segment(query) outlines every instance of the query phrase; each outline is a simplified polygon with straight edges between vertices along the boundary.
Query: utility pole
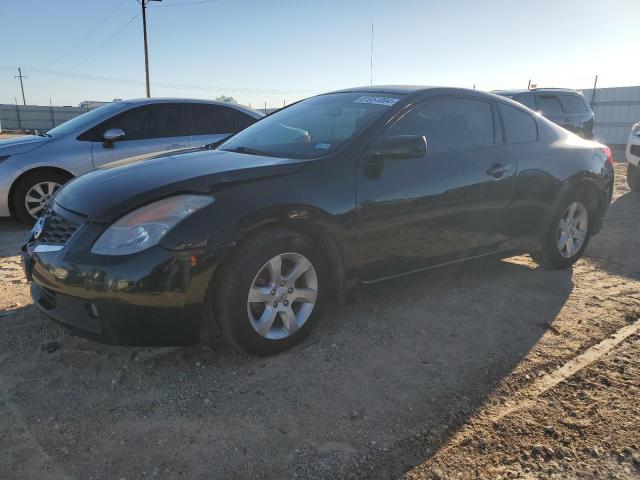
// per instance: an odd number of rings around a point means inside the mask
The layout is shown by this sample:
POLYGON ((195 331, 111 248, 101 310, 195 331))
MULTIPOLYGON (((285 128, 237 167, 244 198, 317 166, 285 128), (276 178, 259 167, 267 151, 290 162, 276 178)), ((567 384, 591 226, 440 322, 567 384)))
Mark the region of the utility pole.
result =
POLYGON ((598 75, 596 75, 594 80, 594 84, 593 86, 591 100, 590 105, 592 109, 595 103, 596 91, 598 79, 598 75))
POLYGON ((18 66, 18 75, 13 77, 15 78, 19 78, 20 82, 21 90, 22 91, 23 105, 27 106, 26 105, 26 102, 24 89, 23 82, 23 78, 29 78, 27 77, 22 75, 20 66, 19 68, 18 66))
POLYGON ((138 0, 141 6, 142 10, 143 27, 144 45, 145 64, 146 86, 146 94, 147 98, 150 98, 150 77, 149 72, 148 49, 147 37, 146 14, 146 5, 151 1, 162 1, 160 0, 138 0))
POLYGON ((371 39, 370 60, 370 85, 373 85, 373 75, 372 71, 373 65, 373 41, 374 29, 374 25, 372 22, 371 27, 371 39))

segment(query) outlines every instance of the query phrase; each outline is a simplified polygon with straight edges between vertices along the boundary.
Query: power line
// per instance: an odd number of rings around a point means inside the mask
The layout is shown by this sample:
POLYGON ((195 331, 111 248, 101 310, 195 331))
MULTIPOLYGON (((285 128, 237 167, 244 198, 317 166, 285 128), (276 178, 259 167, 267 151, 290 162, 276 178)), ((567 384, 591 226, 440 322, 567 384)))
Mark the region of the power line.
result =
MULTIPOLYGON (((279 89, 257 88, 248 88, 206 85, 186 84, 166 82, 154 82, 153 85, 162 88, 198 91, 228 91, 240 93, 290 94, 303 93, 316 93, 323 90, 299 89, 279 89)), ((75 73, 58 71, 36 68, 31 68, 30 71, 40 73, 47 75, 56 75, 57 77, 74 78, 83 80, 130 85, 142 85, 146 82, 135 80, 75 73)))
POLYGON ((125 0, 120 0, 119 3, 113 6, 110 5, 108 10, 101 16, 76 40, 60 55, 48 63, 44 68, 48 68, 57 63, 64 58, 78 46, 84 46, 84 41, 90 34, 95 33, 95 29, 101 24, 105 23, 118 11, 125 0))
POLYGON ((221 0, 198 0, 200 1, 186 2, 182 3, 170 4, 157 5, 153 8, 159 8, 176 7, 193 5, 197 5, 209 3, 219 2, 221 0))
POLYGON ((119 34, 129 25, 140 16, 140 12, 129 19, 125 24, 120 27, 115 31, 107 38, 101 42, 99 46, 91 51, 78 62, 71 67, 65 72, 58 72, 61 74, 55 78, 51 80, 52 82, 56 81, 63 76, 65 76, 78 67, 94 56, 107 46, 111 40, 119 34))

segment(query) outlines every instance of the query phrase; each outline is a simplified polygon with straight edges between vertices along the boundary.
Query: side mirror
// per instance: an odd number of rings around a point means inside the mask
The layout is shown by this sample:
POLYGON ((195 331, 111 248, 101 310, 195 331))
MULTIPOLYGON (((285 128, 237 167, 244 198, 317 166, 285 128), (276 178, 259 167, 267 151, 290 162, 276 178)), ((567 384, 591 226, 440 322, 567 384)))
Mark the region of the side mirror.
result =
POLYGON ((113 148, 113 143, 123 138, 125 134, 123 130, 119 128, 113 128, 106 130, 103 134, 103 140, 104 140, 103 144, 104 148, 113 148))
POLYGON ((424 156, 427 151, 427 141, 424 136, 416 135, 396 135, 398 136, 384 137, 374 142, 370 147, 368 157, 370 161, 396 160, 405 159, 418 158, 424 156))

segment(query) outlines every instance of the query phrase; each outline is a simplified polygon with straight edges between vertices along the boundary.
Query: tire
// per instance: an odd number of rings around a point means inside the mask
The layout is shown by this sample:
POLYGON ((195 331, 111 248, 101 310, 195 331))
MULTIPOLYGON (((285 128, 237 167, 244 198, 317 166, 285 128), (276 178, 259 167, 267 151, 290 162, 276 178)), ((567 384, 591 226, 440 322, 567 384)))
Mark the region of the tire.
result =
POLYGON ((627 183, 630 189, 636 192, 640 191, 640 172, 638 167, 628 162, 627 173, 627 183))
POLYGON ((560 202, 551 222, 549 230, 542 243, 542 247, 539 251, 531 252, 531 257, 541 266, 548 269, 564 269, 569 267, 582 257, 591 236, 591 226, 594 218, 593 205, 588 196, 578 190, 572 190, 567 193, 560 202), (587 220, 578 222, 575 226, 567 224, 566 220, 572 206, 576 206, 574 213, 587 220), (578 243, 577 239, 572 236, 582 237, 582 243, 578 243), (565 221, 566 229, 562 229, 561 219, 565 221), (569 237, 571 237, 572 250, 568 247, 569 243, 569 237), (585 209, 580 216, 581 209, 585 209), (567 242, 562 241, 566 238, 567 242))
MULTIPOLYGON (((36 171, 20 179, 16 185, 12 197, 12 205, 13 215, 22 222, 32 225, 38 217, 32 215, 27 208, 26 197, 36 186, 41 185, 41 190, 46 194, 44 199, 45 203, 49 200, 51 195, 72 177, 59 172, 43 171, 36 171), (52 189, 49 192, 48 188, 52 189)), ((34 202, 29 204, 34 206, 38 204, 34 202)), ((44 208, 38 211, 42 212, 44 208)), ((39 198, 37 193, 35 196, 39 198)), ((35 198, 32 194, 31 198, 35 198)))
POLYGON ((272 355, 291 348, 301 342, 313 329, 321 315, 328 289, 325 258, 309 238, 287 229, 275 228, 263 231, 239 245, 230 258, 223 264, 212 285, 213 291, 210 297, 214 303, 211 308, 224 342, 234 348, 258 356, 272 355), (283 287, 271 262, 280 257, 282 278, 286 278, 290 267, 300 262, 300 271, 307 265, 302 259, 307 259, 311 266, 295 281, 288 281, 283 287), (294 299, 299 292, 312 292, 315 277, 315 302, 294 299), (279 310, 268 332, 265 328, 259 333, 260 325, 267 325, 272 312, 279 310), (250 303, 249 290, 259 296, 260 301, 250 303), (290 324, 292 311, 296 320, 290 324), (292 334, 286 326, 288 322, 291 326, 292 334), (306 282, 311 282, 311 288, 307 288, 306 282), (259 284, 259 289, 251 288, 259 284))

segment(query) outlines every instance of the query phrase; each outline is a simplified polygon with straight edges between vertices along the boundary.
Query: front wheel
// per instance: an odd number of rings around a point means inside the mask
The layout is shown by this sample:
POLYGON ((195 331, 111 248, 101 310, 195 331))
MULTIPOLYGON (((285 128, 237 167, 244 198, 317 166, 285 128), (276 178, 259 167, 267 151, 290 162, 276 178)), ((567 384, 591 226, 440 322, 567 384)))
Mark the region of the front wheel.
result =
POLYGON ((637 192, 640 191, 640 172, 638 167, 628 162, 627 173, 627 183, 630 189, 637 192))
POLYGON ((239 246, 216 277, 212 298, 214 315, 225 341, 229 344, 254 355, 271 355, 291 348, 302 341, 311 331, 319 318, 327 288, 325 277, 325 260, 310 239, 284 228, 265 231, 239 246))
POLYGON ((42 213, 51 200, 55 192, 65 183, 69 180, 69 176, 63 174, 58 172, 38 171, 29 174, 19 180, 15 187, 12 200, 13 214, 21 221, 32 225, 42 213))
POLYGON ((543 267, 551 269, 560 269, 567 268, 576 262, 582 255, 588 243, 590 236, 590 220, 591 216, 588 208, 589 202, 581 195, 569 193, 560 203, 552 222, 550 230, 543 241, 541 250, 531 253, 532 258, 543 267))

